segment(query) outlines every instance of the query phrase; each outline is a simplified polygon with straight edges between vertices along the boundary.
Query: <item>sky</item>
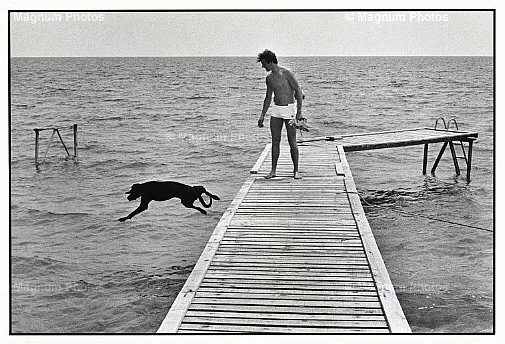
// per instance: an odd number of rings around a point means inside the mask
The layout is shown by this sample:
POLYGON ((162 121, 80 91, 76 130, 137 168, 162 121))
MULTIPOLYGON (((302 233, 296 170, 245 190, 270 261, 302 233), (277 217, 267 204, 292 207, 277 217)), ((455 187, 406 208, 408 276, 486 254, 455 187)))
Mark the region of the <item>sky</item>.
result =
POLYGON ((10 36, 11 56, 254 56, 264 49, 269 48, 281 56, 423 55, 493 55, 493 13, 488 11, 415 11, 343 12, 310 10, 303 12, 298 11, 220 12, 10 12, 10 36))

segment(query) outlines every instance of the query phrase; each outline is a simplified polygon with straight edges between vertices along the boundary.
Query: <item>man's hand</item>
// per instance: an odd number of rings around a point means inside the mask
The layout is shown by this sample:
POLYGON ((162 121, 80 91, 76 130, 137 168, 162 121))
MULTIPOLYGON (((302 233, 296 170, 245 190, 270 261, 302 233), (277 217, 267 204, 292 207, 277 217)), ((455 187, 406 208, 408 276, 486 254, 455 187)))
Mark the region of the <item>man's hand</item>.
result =
POLYGON ((263 120, 264 122, 264 115, 262 114, 259 119, 258 122, 258 127, 262 128, 263 126, 264 128, 263 120))

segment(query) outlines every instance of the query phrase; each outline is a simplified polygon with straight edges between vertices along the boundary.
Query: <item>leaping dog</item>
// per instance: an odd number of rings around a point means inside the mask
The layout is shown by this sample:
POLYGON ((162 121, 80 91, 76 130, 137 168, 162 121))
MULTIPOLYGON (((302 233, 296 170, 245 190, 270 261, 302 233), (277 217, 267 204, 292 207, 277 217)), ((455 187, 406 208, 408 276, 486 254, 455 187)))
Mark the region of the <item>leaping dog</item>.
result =
POLYGON ((219 197, 210 193, 202 186, 190 186, 178 182, 168 181, 152 181, 144 183, 138 184, 133 184, 130 191, 125 193, 130 195, 126 198, 131 201, 141 197, 141 202, 138 208, 128 215, 117 220, 123 222, 148 209, 148 205, 150 201, 163 201, 171 199, 175 197, 180 199, 182 204, 186 207, 195 209, 206 215, 208 213, 203 209, 193 204, 197 198, 205 208, 209 208, 212 204, 212 200, 219 200, 219 197), (202 197, 202 193, 210 196, 210 202, 207 204, 202 197))

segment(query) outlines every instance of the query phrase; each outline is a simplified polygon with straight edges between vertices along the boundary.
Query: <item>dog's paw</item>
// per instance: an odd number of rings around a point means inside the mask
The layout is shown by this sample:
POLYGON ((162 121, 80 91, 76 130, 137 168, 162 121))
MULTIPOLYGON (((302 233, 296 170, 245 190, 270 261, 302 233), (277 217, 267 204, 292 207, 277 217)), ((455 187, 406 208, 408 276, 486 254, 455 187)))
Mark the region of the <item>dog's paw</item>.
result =
POLYGON ((128 219, 125 217, 118 219, 119 222, 123 222, 128 219))
POLYGON ((211 195, 211 198, 215 200, 220 200, 220 198, 219 197, 215 195, 211 195))
POLYGON ((201 213, 205 215, 207 215, 207 211, 203 210, 200 210, 201 213))

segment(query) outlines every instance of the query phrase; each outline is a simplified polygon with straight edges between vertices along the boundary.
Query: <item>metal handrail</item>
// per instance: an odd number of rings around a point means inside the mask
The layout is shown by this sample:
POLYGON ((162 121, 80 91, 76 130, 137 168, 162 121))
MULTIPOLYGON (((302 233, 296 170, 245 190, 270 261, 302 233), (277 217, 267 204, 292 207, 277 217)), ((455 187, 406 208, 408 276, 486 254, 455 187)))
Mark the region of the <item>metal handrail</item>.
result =
POLYGON ((456 120, 456 118, 452 117, 454 118, 449 119, 449 121, 447 123, 447 127, 448 131, 450 128, 450 124, 453 123, 454 123, 456 130, 459 131, 458 124, 456 120))
MULTIPOLYGON (((451 126, 451 123, 453 123, 456 130, 457 131, 459 131, 459 127, 455 117, 451 117, 447 123, 447 130, 449 130, 451 126)), ((459 144, 461 148, 463 153, 463 157, 466 163, 468 163, 467 156, 464 146, 462 141, 459 141, 459 144)))
POLYGON ((448 128, 446 124, 446 122, 444 118, 442 117, 440 117, 436 119, 435 125, 435 129, 437 129, 438 121, 441 120, 442 120, 445 130, 449 129, 448 128))

